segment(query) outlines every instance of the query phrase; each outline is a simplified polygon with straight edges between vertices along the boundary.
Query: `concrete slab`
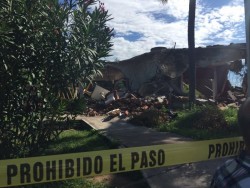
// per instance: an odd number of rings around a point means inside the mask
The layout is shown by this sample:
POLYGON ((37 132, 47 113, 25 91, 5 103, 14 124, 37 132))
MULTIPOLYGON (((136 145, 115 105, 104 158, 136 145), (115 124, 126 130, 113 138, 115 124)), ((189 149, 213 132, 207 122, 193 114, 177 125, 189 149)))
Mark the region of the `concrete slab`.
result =
MULTIPOLYGON (((114 118, 108 121, 103 121, 103 117, 94 117, 78 116, 77 119, 81 119, 87 123, 95 129, 100 131, 107 136, 118 141, 126 147, 147 146, 149 145, 164 144, 178 143, 190 141, 192 140, 172 133, 160 132, 145 127, 135 126, 129 123, 122 119, 114 118)), ((212 176, 219 165, 223 163, 226 159, 221 159, 181 165, 169 167, 165 167, 152 169, 143 170, 142 172, 147 181, 152 188, 160 188, 164 187, 173 188, 181 187, 192 188, 205 188, 209 187, 211 180, 212 176)))

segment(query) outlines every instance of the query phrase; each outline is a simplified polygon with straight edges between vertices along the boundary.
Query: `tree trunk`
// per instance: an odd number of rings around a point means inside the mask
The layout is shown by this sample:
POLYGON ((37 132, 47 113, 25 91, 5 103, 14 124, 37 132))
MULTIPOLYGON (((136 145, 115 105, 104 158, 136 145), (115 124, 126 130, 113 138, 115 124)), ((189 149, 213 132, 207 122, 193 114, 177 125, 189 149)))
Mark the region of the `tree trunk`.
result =
POLYGON ((196 72, 195 53, 195 18, 196 4, 196 0, 190 0, 189 3, 189 8, 188 27, 188 38, 189 56, 189 96, 189 102, 191 108, 195 102, 195 94, 196 76, 196 72))
POLYGON ((249 90, 250 86, 250 9, 249 11, 250 5, 250 1, 248 0, 244 0, 245 12, 245 17, 246 33, 246 44, 247 50, 246 52, 247 56, 246 60, 247 70, 247 87, 246 92, 247 90, 247 95, 245 96, 250 97, 250 88, 249 90))

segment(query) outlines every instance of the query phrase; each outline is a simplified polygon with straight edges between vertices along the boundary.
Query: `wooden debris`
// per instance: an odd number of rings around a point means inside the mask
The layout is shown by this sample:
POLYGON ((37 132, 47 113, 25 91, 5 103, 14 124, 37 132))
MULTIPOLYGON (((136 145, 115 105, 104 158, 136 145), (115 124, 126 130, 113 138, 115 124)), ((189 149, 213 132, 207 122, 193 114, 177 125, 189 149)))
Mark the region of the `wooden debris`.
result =
POLYGON ((232 91, 228 90, 230 91, 227 91, 228 94, 233 101, 236 101, 237 99, 234 95, 232 91))
POLYGON ((109 116, 115 117, 120 115, 121 111, 119 108, 117 109, 115 109, 108 112, 106 114, 109 116))

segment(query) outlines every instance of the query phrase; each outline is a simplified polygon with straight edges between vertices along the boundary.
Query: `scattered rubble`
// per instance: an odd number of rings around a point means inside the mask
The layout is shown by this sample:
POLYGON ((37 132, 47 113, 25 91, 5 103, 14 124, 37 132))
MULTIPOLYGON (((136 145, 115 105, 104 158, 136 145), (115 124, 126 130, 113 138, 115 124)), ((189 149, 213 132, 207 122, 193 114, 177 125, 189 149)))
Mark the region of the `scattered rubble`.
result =
MULTIPOLYGON (((88 108, 86 114, 88 116, 105 115, 114 117, 117 116, 130 117, 128 116, 138 115, 144 111, 151 109, 156 109, 158 110, 165 109, 167 112, 169 107, 169 102, 167 98, 164 96, 154 96, 146 97, 142 98, 134 94, 127 92, 122 92, 115 90, 113 92, 109 92, 105 95, 106 96, 99 99, 101 100, 96 100, 96 94, 95 97, 90 97, 88 100, 88 108)), ((100 90, 100 95, 101 95, 102 91, 100 90)), ((98 86, 99 89, 102 87, 98 86)))
MULTIPOLYGON (((152 110, 161 112, 165 113, 165 116, 170 120, 176 117, 178 115, 172 111, 175 109, 186 109, 188 106, 188 96, 177 96, 173 94, 169 94, 166 96, 158 96, 154 95, 142 97, 138 94, 131 93, 123 90, 124 91, 117 90, 109 91, 105 89, 100 86, 96 85, 92 92, 86 91, 85 89, 85 94, 89 96, 87 103, 88 108, 85 113, 88 116, 93 116, 102 115, 106 117, 102 121, 107 121, 117 116, 121 118, 132 117, 140 115, 144 112, 152 110)), ((232 88, 229 90, 217 101, 210 99, 205 99, 201 98, 196 100, 196 105, 212 104, 216 105, 222 110, 232 107, 238 108, 241 103, 245 100, 245 96, 243 93, 242 88, 232 88)))
POLYGON ((222 110, 226 109, 230 107, 239 108, 240 104, 242 104, 246 99, 246 95, 244 93, 243 88, 239 87, 232 87, 231 89, 226 92, 224 92, 226 93, 219 98, 217 102, 218 104, 217 106, 222 110))

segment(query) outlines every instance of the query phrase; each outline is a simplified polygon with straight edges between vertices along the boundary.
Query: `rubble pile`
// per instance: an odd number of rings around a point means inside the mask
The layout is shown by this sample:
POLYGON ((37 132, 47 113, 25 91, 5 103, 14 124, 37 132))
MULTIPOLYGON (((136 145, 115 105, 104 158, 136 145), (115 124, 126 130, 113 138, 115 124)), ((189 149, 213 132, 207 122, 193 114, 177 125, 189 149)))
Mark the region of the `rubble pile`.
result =
POLYGON ((86 112, 85 112, 87 116, 105 115, 114 116, 121 116, 128 117, 138 115, 147 110, 152 109, 156 110, 165 109, 166 109, 167 112, 169 108, 169 103, 165 96, 158 97, 154 96, 142 98, 136 97, 135 95, 131 94, 126 98, 121 98, 114 100, 111 102, 105 105, 105 101, 98 101, 91 99, 88 100, 88 104, 87 105, 88 107, 86 112))
POLYGON ((234 87, 236 88, 231 88, 220 97, 217 102, 218 102, 217 106, 222 110, 227 109, 229 107, 233 107, 238 108, 246 99, 246 95, 243 91, 243 89, 239 87, 234 87))
MULTIPOLYGON (((102 88, 98 85, 89 97, 87 97, 87 108, 85 112, 84 112, 86 116, 91 116, 104 115, 110 118, 117 116, 124 118, 127 117, 133 117, 138 116, 147 111, 151 110, 158 111, 164 113, 167 118, 172 119, 178 115, 174 113, 172 111, 173 108, 178 109, 184 109, 188 107, 189 102, 188 96, 176 96, 170 93, 166 96, 158 96, 154 95, 143 97, 141 97, 138 95, 123 91, 119 91, 115 90, 111 92, 102 88)), ((196 102, 197 105, 212 104, 216 105, 222 110, 223 110, 229 107, 238 107, 245 99, 245 95, 242 90, 242 88, 236 88, 231 88, 226 92, 216 101, 209 99, 197 99, 196 102)))

